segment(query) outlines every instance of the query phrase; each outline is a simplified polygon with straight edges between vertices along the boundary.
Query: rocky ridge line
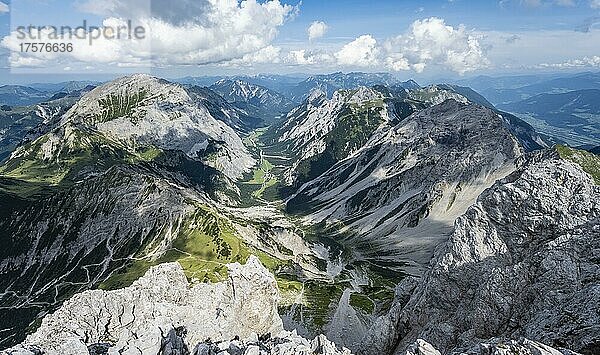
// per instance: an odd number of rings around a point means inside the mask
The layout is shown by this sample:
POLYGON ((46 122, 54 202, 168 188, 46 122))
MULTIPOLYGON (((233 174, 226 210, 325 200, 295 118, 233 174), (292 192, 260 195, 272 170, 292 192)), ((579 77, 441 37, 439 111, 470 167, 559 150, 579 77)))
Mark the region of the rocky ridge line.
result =
MULTIPOLYGON (((419 282, 409 277, 398 286, 395 304, 387 317, 381 317, 363 341, 361 353, 370 354, 374 348, 383 353, 405 354, 417 339, 425 339, 443 354, 456 353, 511 354, 516 352, 471 351, 482 343, 509 342, 524 338, 555 348, 565 348, 585 354, 597 354, 600 344, 600 187, 579 165, 563 159, 554 149, 534 153, 515 172, 485 191, 471 208, 456 221, 454 231, 447 242, 438 248, 431 268, 419 282)), ((541 354, 545 352, 529 350, 515 353, 541 354)), ((519 348, 528 344, 511 344, 519 348)))
POLYGON ((275 279, 255 256, 251 256, 245 265, 229 264, 228 281, 213 284, 201 283, 191 286, 188 282, 179 263, 167 263, 153 267, 141 278, 128 287, 113 291, 92 290, 78 294, 63 304, 56 312, 45 317, 40 327, 20 345, 2 352, 1 355, 32 355, 36 354, 59 355, 106 354, 279 354, 312 354, 351 355, 348 349, 339 350, 322 335, 310 342, 294 333, 285 331, 277 311, 278 292, 275 279))
MULTIPOLYGON (((475 345, 469 349, 465 349, 450 353, 453 355, 542 355, 577 355, 579 354, 565 349, 556 349, 540 343, 524 338, 517 340, 511 340, 493 339, 487 342, 483 342, 475 345)), ((430 344, 422 339, 418 339, 417 341, 410 345, 402 355, 441 355, 441 353, 430 344)))

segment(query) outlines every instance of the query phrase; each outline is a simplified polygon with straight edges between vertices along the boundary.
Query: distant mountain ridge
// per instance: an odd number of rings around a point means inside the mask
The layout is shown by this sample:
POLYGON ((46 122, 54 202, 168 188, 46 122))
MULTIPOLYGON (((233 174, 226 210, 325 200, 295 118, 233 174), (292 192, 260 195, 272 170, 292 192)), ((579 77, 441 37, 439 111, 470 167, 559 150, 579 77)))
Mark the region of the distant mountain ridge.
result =
POLYGON ((190 85, 210 86, 221 80, 230 81, 240 81, 270 89, 283 95, 288 99, 298 104, 302 102, 309 95, 312 90, 318 89, 326 93, 329 97, 336 91, 342 89, 354 89, 360 86, 366 86, 368 87, 377 85, 390 86, 396 85, 409 89, 415 89, 421 87, 413 80, 402 81, 394 75, 389 73, 371 73, 353 72, 349 73, 335 72, 337 73, 313 75, 261 75, 249 76, 245 75, 229 76, 188 77, 175 80, 177 82, 190 85))
POLYGON ((229 80, 223 79, 208 87, 212 90, 218 93, 229 102, 241 110, 254 117, 260 118, 265 126, 272 123, 285 114, 294 106, 294 103, 283 95, 279 93, 262 86, 253 84, 240 80, 229 80))
POLYGON ((338 72, 333 74, 317 75, 311 76, 296 85, 291 91, 286 93, 288 97, 297 102, 306 98, 313 90, 317 89, 324 92, 329 98, 336 91, 342 89, 353 89, 362 86, 368 87, 377 85, 390 86, 396 85, 408 89, 414 89, 420 87, 414 80, 402 81, 392 74, 388 73, 357 73, 359 72, 347 73, 338 72))
POLYGON ((523 100, 535 95, 543 93, 563 93, 568 91, 590 89, 600 89, 600 72, 587 72, 570 75, 565 74, 543 75, 513 76, 493 78, 489 77, 480 77, 459 81, 460 84, 468 86, 479 92, 494 104, 506 104, 510 102, 523 100))
POLYGON ((600 131, 597 126, 598 114, 598 94, 596 90, 600 90, 600 72, 584 72, 573 74, 538 74, 498 77, 480 76, 473 78, 460 80, 454 82, 471 87, 501 110, 515 114, 534 127, 542 135, 546 135, 552 142, 567 143, 573 146, 600 145, 598 138, 600 131))
POLYGON ((569 91, 562 93, 542 93, 520 101, 499 105, 500 108, 518 115, 536 126, 540 132, 557 137, 576 146, 584 144, 600 145, 600 129, 597 123, 600 118, 600 88, 569 91))
POLYGON ((19 106, 24 106, 33 104, 41 102, 49 98, 51 95, 50 93, 38 90, 30 87, 17 85, 5 85, 0 87, 0 105, 19 106))
POLYGON ((97 85, 99 82, 91 81, 68 81, 70 82, 52 83, 36 83, 24 85, 8 85, 0 86, 0 105, 17 106, 25 106, 40 103, 44 101, 54 99, 54 95, 61 93, 66 94, 71 94, 75 92, 84 90, 88 87, 97 85))
POLYGON ((208 76, 194 77, 190 76, 172 80, 175 82, 187 85, 210 86, 221 80, 240 80, 255 85, 259 85, 280 93, 284 93, 294 86, 308 77, 310 75, 288 75, 266 74, 254 75, 208 76))

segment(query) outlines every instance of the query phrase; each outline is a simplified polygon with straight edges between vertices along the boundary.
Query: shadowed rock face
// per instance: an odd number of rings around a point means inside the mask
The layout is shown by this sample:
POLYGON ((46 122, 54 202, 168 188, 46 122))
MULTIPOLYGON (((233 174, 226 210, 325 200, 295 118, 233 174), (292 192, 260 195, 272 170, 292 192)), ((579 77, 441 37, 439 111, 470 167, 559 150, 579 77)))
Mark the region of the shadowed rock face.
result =
POLYGON ((483 193, 475 205, 456 221, 454 231, 432 262, 432 269, 428 271, 407 302, 398 299, 392 318, 386 318, 387 334, 395 334, 395 339, 374 345, 368 341, 385 339, 385 334, 374 332, 364 343, 383 348, 396 347, 396 354, 403 354, 407 347, 418 338, 425 339, 443 353, 466 349, 490 338, 518 339, 523 337, 557 348, 566 348, 586 354, 596 354, 599 347, 600 321, 600 186, 577 165, 560 158, 554 150, 534 154, 518 170, 483 193))
POLYGON ((21 200, 3 194, 0 210, 0 239, 3 247, 0 253, 0 302, 4 307, 0 312, 0 323, 5 330, 0 337, 4 345, 9 345, 10 335, 17 334, 15 340, 21 341, 26 327, 39 315, 55 309, 66 298, 76 293, 90 288, 107 278, 110 273, 125 263, 146 245, 168 241, 161 232, 167 230, 191 208, 186 201, 187 194, 169 184, 167 180, 147 169, 119 166, 110 169, 100 175, 38 201, 21 200))
POLYGON ((202 283, 190 286, 180 265, 176 263, 166 263, 152 268, 131 286, 115 291, 92 290, 84 292, 73 297, 54 313, 45 317, 39 329, 28 337, 24 343, 4 353, 36 354, 39 350, 46 354, 128 353, 158 354, 212 354, 214 350, 261 348, 278 348, 281 354, 294 354, 311 351, 317 354, 351 354, 346 350, 339 350, 323 336, 311 342, 283 330, 282 322, 277 312, 278 289, 274 278, 253 255, 245 265, 230 264, 228 281, 211 284, 202 283), (232 339, 247 339, 243 341, 232 341, 232 339))
POLYGON ((194 354, 201 355, 269 355, 273 354, 290 355, 320 355, 351 355, 350 351, 346 349, 339 349, 323 335, 318 336, 311 341, 309 341, 299 336, 294 332, 283 332, 275 337, 266 336, 249 338, 244 340, 236 340, 221 342, 206 341, 197 345, 194 354))
POLYGON ((304 204, 313 210, 306 220, 312 223, 323 221, 330 223, 341 222, 351 235, 350 243, 366 257, 392 262, 407 261, 421 267, 427 264, 432 257, 435 246, 444 241, 452 231, 453 221, 465 212, 481 192, 512 171, 516 160, 523 155, 522 148, 498 114, 487 108, 447 100, 443 103, 415 113, 388 130, 373 136, 362 150, 336 165, 316 179, 304 185, 287 206, 304 204))

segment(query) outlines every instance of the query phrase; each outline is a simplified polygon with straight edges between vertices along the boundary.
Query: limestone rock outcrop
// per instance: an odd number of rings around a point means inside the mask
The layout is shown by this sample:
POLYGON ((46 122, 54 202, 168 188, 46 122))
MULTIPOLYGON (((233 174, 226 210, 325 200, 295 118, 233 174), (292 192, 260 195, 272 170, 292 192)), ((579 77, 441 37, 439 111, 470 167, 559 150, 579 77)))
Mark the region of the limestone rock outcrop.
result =
MULTIPOLYGON (((484 192, 472 207, 456 221, 454 231, 447 242, 439 247, 430 269, 416 287, 409 300, 398 296, 390 315, 378 321, 392 337, 386 339, 380 330, 375 329, 365 337, 363 353, 369 353, 369 349, 378 348, 384 353, 392 346, 397 354, 405 354, 417 339, 424 339, 444 354, 474 347, 494 339, 528 339, 556 348, 563 348, 587 354, 597 354, 600 348, 600 187, 579 165, 564 159, 553 149, 535 153, 513 173, 484 192)), ((476 354, 530 353, 537 354, 545 352, 529 350, 525 352, 480 351, 476 354)), ((528 343, 511 343, 506 346, 531 347, 528 343)))
MULTIPOLYGON (((556 349, 551 347, 525 338, 517 340, 509 340, 493 339, 490 341, 474 345, 473 347, 451 352, 452 355, 542 355, 578 355, 578 353, 563 349, 556 349)), ((403 355, 441 355, 441 353, 430 344, 422 339, 419 339, 409 346, 403 355)))
POLYGON ((44 318, 40 327, 19 346, 6 350, 4 354, 42 354, 54 355, 111 354, 212 354, 215 348, 220 349, 218 354, 261 354, 277 350, 276 354, 351 354, 346 350, 338 351, 334 344, 320 336, 311 342, 283 329, 282 322, 277 312, 278 291, 275 279, 256 257, 251 256, 245 265, 229 264, 228 281, 212 284, 202 283, 190 285, 179 263, 167 263, 153 267, 142 277, 126 288, 112 291, 94 290, 83 292, 66 301, 60 309, 44 318), (221 352, 234 347, 239 348, 236 352, 221 352), (247 339, 244 343, 238 339, 247 339))

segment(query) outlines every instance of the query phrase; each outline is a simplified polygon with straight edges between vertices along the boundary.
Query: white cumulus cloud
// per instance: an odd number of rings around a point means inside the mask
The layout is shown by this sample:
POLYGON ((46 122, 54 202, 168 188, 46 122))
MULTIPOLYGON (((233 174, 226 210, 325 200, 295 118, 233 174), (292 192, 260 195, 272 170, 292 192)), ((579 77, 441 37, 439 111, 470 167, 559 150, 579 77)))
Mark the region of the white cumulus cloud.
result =
POLYGON ((310 41, 323 37, 327 31, 329 27, 328 26, 325 22, 319 21, 313 21, 307 30, 308 36, 310 41))
POLYGON ((584 57, 580 59, 573 59, 560 63, 543 63, 537 66, 537 68, 545 68, 568 69, 572 68, 593 67, 600 67, 600 56, 592 56, 588 57, 584 57))
POLYGON ((316 57, 306 50, 302 49, 303 50, 293 50, 288 53, 286 60, 288 63, 300 65, 308 65, 316 63, 316 57))
POLYGON ((376 39, 369 35, 362 35, 351 42, 343 46, 339 51, 334 54, 337 60, 340 65, 355 66, 362 66, 364 67, 378 65, 378 60, 379 50, 376 39))
MULTIPOLYGON (((9 60, 12 67, 42 67, 52 63, 64 63, 69 64, 75 61, 81 62, 108 63, 125 63, 138 64, 145 61, 149 65, 148 59, 141 58, 140 54, 149 55, 149 40, 135 41, 126 41, 127 45, 124 45, 125 41, 119 40, 112 40, 99 34, 100 29, 93 29, 88 32, 81 29, 63 37, 56 35, 56 31, 49 27, 40 29, 34 29, 29 32, 27 39, 20 39, 18 34, 14 32, 3 38, 0 44, 11 51, 9 60), (58 52, 42 50, 34 52, 21 52, 20 45, 24 42, 33 42, 31 41, 67 46, 72 46, 72 51, 66 52, 58 52), (93 39, 90 46, 90 37, 93 39)), ((118 19, 110 18, 103 21, 103 28, 109 27, 114 28, 127 25, 124 21, 118 19)))
POLYGON ((363 35, 348 43, 334 54, 338 64, 344 66, 348 66, 385 68, 396 71, 409 70, 420 72, 424 71, 426 67, 433 65, 445 68, 461 74, 486 67, 490 64, 486 56, 477 36, 462 25, 455 27, 447 25, 443 19, 433 17, 413 22, 405 33, 379 43, 372 35, 363 35))
MULTIPOLYGON (((104 26, 122 22, 126 19, 131 19, 136 26, 143 26, 146 30, 146 37, 142 40, 120 39, 120 40, 100 38, 91 46, 75 41, 73 53, 64 53, 60 55, 21 53, 17 50, 19 40, 15 31, 2 40, 2 45, 13 50, 11 54, 12 65, 27 61, 21 57, 32 57, 38 60, 54 60, 111 63, 127 66, 149 63, 160 65, 197 64, 197 65, 227 62, 237 59, 244 61, 255 59, 261 62, 274 59, 278 54, 271 45, 277 34, 279 29, 289 17, 294 15, 295 8, 275 0, 262 1, 252 0, 183 0, 179 2, 168 3, 168 11, 160 7, 165 1, 129 0, 95 0, 81 4, 79 9, 99 15, 108 16, 104 21, 104 26)), ((41 39, 53 41, 42 34, 41 39)))
POLYGON ((447 25, 443 19, 433 17, 427 19, 415 21, 406 33, 390 39, 384 43, 384 50, 386 54, 385 63, 390 69, 397 70, 413 69, 418 72, 422 71, 429 65, 438 65, 462 74, 466 72, 486 67, 490 64, 486 57, 477 37, 471 33, 462 25, 455 27, 447 25))
POLYGON ((296 49, 288 51, 285 62, 302 65, 314 65, 335 64, 339 66, 371 68, 379 70, 384 69, 396 71, 413 70, 420 73, 430 66, 435 66, 454 71, 460 74, 488 67, 490 63, 486 56, 478 35, 468 30, 462 25, 455 27, 447 25, 443 19, 433 17, 428 19, 418 20, 412 23, 405 33, 380 42, 371 35, 365 34, 344 45, 338 51, 312 51, 304 49, 296 49))
POLYGON ((281 62, 281 48, 274 46, 270 45, 256 52, 250 53, 245 55, 241 58, 232 59, 232 60, 222 63, 222 66, 251 66, 257 64, 276 64, 281 62))
POLYGON ((334 64, 334 58, 328 53, 323 51, 313 50, 299 49, 301 50, 292 50, 288 52, 285 58, 285 63, 293 65, 303 65, 326 64, 334 64))

